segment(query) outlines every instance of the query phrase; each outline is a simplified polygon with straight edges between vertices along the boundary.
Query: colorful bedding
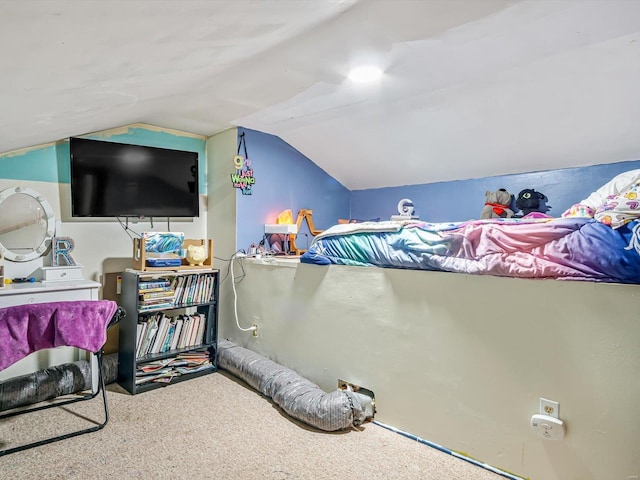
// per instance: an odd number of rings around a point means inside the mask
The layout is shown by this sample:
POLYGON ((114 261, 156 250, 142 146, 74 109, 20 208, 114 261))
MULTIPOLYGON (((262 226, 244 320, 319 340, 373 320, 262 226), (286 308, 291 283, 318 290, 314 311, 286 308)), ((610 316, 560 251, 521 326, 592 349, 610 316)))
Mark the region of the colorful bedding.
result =
POLYGON ((575 280, 640 284, 640 222, 634 220, 616 229, 591 218, 570 218, 524 219, 491 219, 452 223, 398 222, 366 222, 358 224, 336 225, 316 237, 308 251, 301 256, 301 262, 322 265, 333 264, 428 270, 522 278, 549 278, 561 280, 575 280))

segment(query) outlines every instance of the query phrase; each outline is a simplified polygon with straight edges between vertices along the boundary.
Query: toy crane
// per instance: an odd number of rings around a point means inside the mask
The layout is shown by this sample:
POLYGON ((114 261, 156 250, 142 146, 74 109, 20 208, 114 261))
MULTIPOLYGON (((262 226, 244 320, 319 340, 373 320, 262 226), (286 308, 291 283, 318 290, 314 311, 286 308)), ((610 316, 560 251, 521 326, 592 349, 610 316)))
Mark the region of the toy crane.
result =
MULTIPOLYGON (((297 228, 296 230, 299 234, 303 220, 306 220, 310 233, 313 237, 319 234, 323 231, 321 230, 317 230, 314 226, 311 209, 300 209, 298 213, 296 224, 297 228)), ((292 254, 296 255, 300 255, 304 253, 307 249, 301 249, 297 247, 296 242, 295 243, 297 234, 289 234, 289 249, 292 254)))

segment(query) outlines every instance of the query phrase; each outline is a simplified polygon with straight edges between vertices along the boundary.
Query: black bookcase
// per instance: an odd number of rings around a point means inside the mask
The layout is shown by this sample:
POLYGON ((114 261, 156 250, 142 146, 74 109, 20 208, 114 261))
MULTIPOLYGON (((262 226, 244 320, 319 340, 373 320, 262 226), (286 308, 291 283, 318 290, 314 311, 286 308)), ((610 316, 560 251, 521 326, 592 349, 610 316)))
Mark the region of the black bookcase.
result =
MULTIPOLYGON (((130 270, 123 272, 120 301, 128 314, 119 325, 118 383, 131 394, 135 394, 212 373, 217 370, 217 335, 219 271, 212 269, 157 272, 147 272, 130 270), (169 323, 174 323, 174 330, 172 335, 176 335, 176 324, 180 324, 182 328, 180 333, 185 334, 187 318, 198 317, 198 324, 204 323, 200 330, 195 331, 191 343, 173 345, 179 337, 166 339, 160 343, 164 348, 159 351, 144 353, 138 342, 142 326, 153 322, 152 317, 159 323, 162 316, 169 318, 169 323), (154 284, 170 285, 169 291, 173 291, 173 297, 167 296, 165 302, 154 304, 144 297, 150 296, 144 288, 154 284), (154 374, 142 371, 143 368, 149 369, 157 367, 160 362, 169 364, 166 368, 173 369, 164 376, 149 380, 154 374), (179 363, 184 361, 183 356, 189 360, 206 357, 210 363, 188 369, 179 363), (179 367, 169 365, 178 363, 179 367)), ((148 343, 153 344, 156 339, 150 339, 148 343)))

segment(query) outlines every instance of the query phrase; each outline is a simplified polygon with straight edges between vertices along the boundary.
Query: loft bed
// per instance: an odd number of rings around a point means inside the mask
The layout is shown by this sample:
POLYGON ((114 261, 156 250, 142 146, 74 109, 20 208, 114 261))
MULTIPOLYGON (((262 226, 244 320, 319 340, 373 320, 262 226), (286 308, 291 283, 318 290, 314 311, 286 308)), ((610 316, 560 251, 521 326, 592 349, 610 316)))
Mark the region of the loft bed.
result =
POLYGON ((324 265, 331 264, 424 270, 523 278, 544 278, 616 283, 640 284, 640 170, 633 170, 619 175, 565 212, 561 218, 501 218, 444 223, 431 223, 412 220, 375 222, 335 225, 316 236, 308 250, 300 258, 301 263, 324 265))

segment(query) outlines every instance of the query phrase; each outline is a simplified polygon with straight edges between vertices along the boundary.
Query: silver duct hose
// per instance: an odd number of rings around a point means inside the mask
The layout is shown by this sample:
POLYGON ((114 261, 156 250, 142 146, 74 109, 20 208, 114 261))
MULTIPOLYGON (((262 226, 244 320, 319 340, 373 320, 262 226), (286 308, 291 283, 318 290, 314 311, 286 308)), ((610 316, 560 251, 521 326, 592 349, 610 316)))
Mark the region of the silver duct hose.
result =
POLYGON ((218 361, 219 367, 246 381, 249 385, 270 398, 291 416, 305 423, 325 431, 335 431, 361 425, 365 420, 372 417, 374 412, 373 399, 367 395, 347 390, 338 390, 328 394, 311 382, 303 378, 294 371, 278 364, 256 353, 225 340, 218 340, 218 361))
MULTIPOLYGON (((32 373, 11 378, 0 382, 0 411, 7 410, 48 400, 64 395, 72 394, 82 391, 91 389, 92 383, 91 365, 87 359, 55 366, 32 373)), ((118 354, 113 354, 103 355, 103 374, 106 384, 116 381, 118 366, 118 354)))

